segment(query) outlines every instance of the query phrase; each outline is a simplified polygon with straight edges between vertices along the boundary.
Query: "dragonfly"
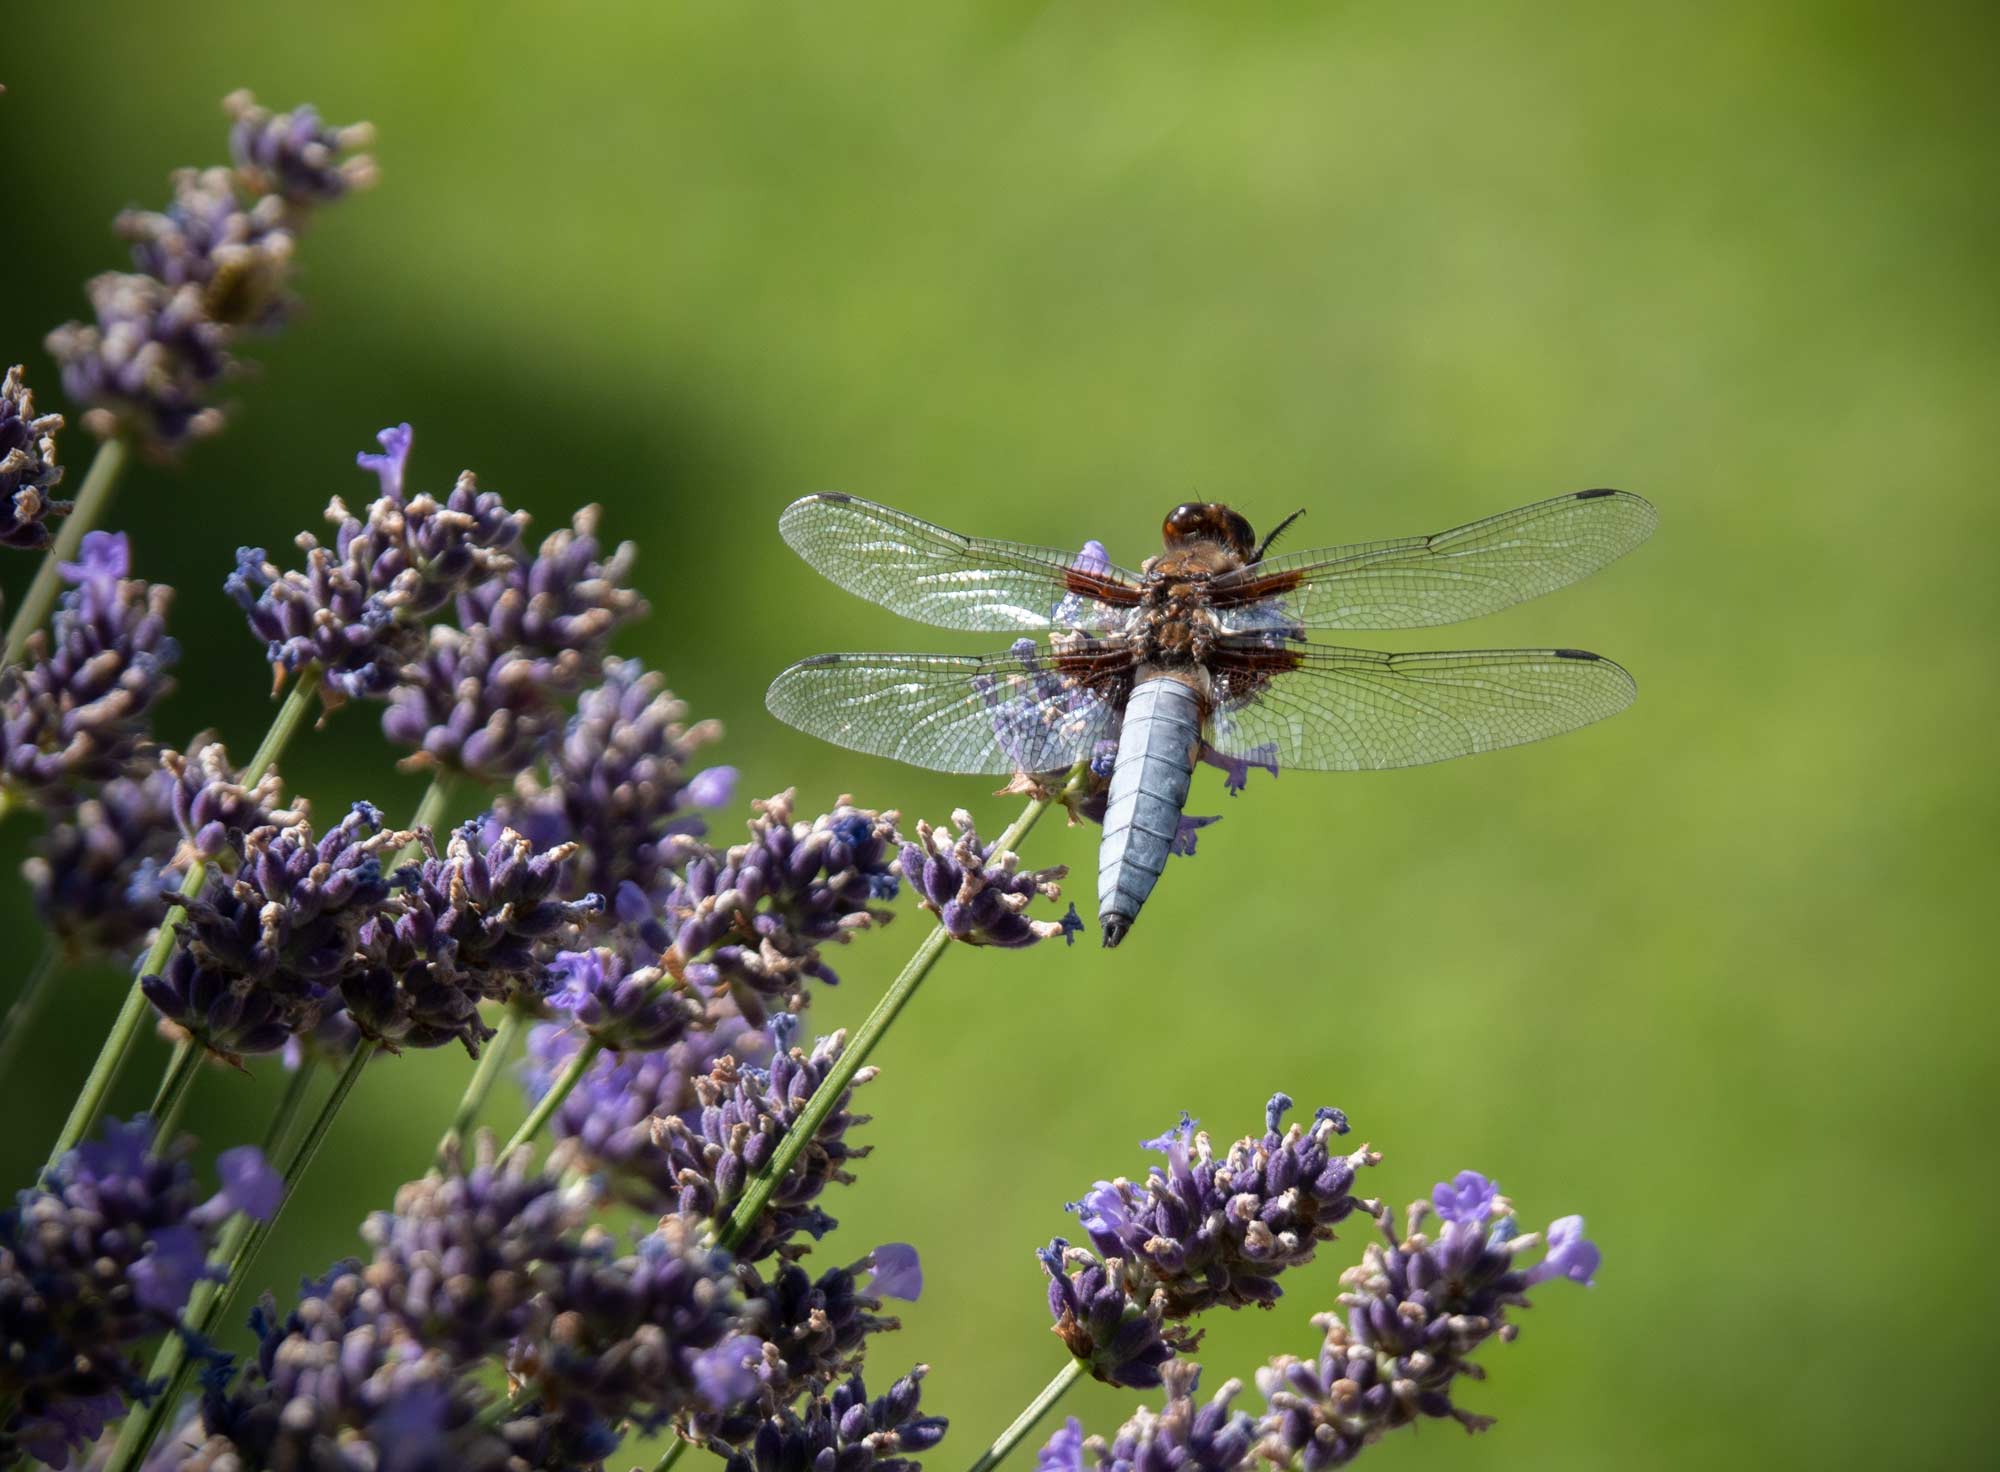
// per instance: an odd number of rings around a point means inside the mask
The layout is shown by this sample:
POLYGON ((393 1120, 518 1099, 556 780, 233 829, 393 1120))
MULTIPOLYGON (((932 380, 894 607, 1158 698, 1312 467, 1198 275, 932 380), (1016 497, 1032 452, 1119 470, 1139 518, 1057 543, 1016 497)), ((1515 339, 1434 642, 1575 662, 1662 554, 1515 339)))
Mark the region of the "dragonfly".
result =
POLYGON ((1534 742, 1607 718, 1633 703, 1637 683, 1617 662, 1578 648, 1393 653, 1310 642, 1311 632, 1420 629, 1479 617, 1572 584, 1640 545, 1658 525, 1657 510, 1642 496, 1596 488, 1555 497, 1432 535, 1276 554, 1272 545, 1303 513, 1293 513, 1260 541, 1244 516, 1222 503, 1184 502, 1164 518, 1162 551, 1131 572, 1091 541, 1078 553, 956 533, 883 505, 832 492, 800 498, 779 517, 786 542, 831 582, 909 619, 949 630, 1017 634, 1008 649, 993 654, 835 653, 812 656, 781 672, 767 690, 767 709, 791 726, 840 746, 944 773, 1008 776, 1046 793, 1079 770, 1100 787, 1099 923, 1106 948, 1123 941, 1185 835, 1184 807, 1198 761, 1222 767, 1233 795, 1251 771, 1358 771, 1407 767, 1534 742))

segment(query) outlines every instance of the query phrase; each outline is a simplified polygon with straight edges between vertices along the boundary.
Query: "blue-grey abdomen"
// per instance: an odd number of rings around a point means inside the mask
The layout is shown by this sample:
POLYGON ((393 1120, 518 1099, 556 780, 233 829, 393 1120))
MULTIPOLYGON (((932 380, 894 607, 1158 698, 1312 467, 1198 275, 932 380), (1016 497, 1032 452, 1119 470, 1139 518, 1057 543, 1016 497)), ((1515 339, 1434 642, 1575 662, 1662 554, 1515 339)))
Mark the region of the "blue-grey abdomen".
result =
POLYGON ((1172 848, 1187 797, 1203 716, 1196 691, 1177 679, 1158 677, 1138 683, 1129 697, 1109 789, 1100 848, 1099 908, 1105 946, 1117 945, 1141 909, 1164 868, 1172 848))

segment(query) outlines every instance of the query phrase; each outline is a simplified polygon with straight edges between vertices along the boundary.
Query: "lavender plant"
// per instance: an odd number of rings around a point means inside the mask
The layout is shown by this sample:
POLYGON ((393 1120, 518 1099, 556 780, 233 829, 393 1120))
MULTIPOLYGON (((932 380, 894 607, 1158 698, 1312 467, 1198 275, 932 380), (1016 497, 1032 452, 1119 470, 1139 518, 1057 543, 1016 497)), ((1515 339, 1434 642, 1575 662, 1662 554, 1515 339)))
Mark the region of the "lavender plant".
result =
MULTIPOLYGON (((134 980, 41 1177, 0 1220, 0 1464, 166 1469, 597 1469, 638 1436, 672 1435, 660 1468, 698 1447, 740 1472, 913 1472, 947 1431, 921 1404, 926 1365, 871 1366, 870 1349, 924 1284, 917 1248, 890 1241, 811 1260, 839 1227, 831 1209, 871 1155, 854 1092, 877 1076, 870 1055, 942 957, 958 944, 1025 951, 1081 929, 1073 906, 1057 918, 1064 870, 1023 868, 1018 847, 1054 802, 1090 816, 1106 755, 1027 780, 1025 811, 991 843, 960 810, 947 829, 840 798, 818 813, 791 789, 748 804, 739 843, 711 836, 736 798, 733 768, 698 765, 721 735, 612 643, 648 606, 632 583, 635 549, 601 542, 592 506, 530 550, 524 516, 465 472, 440 496, 412 491, 408 424, 356 458, 378 491, 359 513, 332 497, 326 538, 301 533, 296 560, 242 548, 222 584, 262 649, 283 703, 242 769, 209 736, 166 747, 151 727, 178 651, 165 629, 170 590, 135 579, 125 537, 93 530, 129 443, 166 457, 224 423, 217 395, 243 338, 290 315, 294 240, 313 210, 372 180, 363 130, 327 128, 310 108, 276 115, 236 95, 230 168, 178 174, 168 210, 120 217, 138 272, 91 283, 97 322, 53 335, 67 390, 104 444, 74 508, 53 500, 55 416, 38 416, 15 373, 0 392, 0 542, 51 551, 47 577, 72 583, 47 633, 31 589, 0 670, 0 789, 46 821, 27 875, 52 941, 35 979, 91 954, 134 961, 134 980), (364 1251, 249 1313, 256 1349, 241 1360, 215 1347, 264 1239, 371 1063, 456 1042, 478 1061, 426 1170, 358 1226, 364 1251), (405 826, 360 799, 328 826, 284 791, 274 764, 307 720, 365 700, 430 787, 405 826), (212 1060, 241 1069, 278 1056, 292 1072, 260 1144, 220 1152, 221 1191, 203 1200, 172 1120, 212 1060), (831 956, 882 931, 905 887, 934 922, 859 1028, 809 1036, 817 990, 841 983, 831 956), (147 1018, 175 1042, 148 1116, 96 1129, 147 1018), (505 1146, 476 1124, 518 1049, 529 1114, 505 1146)), ((1280 1093, 1263 1128, 1219 1153, 1188 1118, 1150 1145, 1166 1159, 1142 1181, 1100 1180, 1075 1207, 1087 1247, 1057 1239, 1040 1254, 1067 1367, 976 1466, 991 1467, 1082 1374, 1168 1393, 1106 1444, 1069 1425, 1043 1451, 1045 1467, 1334 1465, 1385 1432, 1428 1415, 1483 1425, 1452 1394, 1540 1281, 1590 1278, 1598 1258, 1574 1217, 1525 1235, 1486 1178, 1465 1174, 1409 1213, 1409 1235, 1354 1187, 1375 1152, 1333 1148, 1348 1124, 1336 1109, 1287 1126, 1280 1093), (1266 1367, 1264 1418, 1194 1399, 1196 1317, 1217 1308, 1266 1307, 1356 1210, 1381 1225, 1316 1358, 1266 1367)), ((17 1006, 0 1047, 16 1043, 29 1020, 17 1006)))

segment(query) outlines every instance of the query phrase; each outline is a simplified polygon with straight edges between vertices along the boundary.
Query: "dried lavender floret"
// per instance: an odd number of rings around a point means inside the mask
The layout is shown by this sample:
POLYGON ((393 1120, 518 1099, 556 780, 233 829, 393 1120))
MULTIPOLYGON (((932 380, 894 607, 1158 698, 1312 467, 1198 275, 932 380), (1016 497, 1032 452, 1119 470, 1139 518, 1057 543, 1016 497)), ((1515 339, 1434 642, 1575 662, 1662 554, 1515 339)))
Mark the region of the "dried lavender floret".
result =
POLYGON ((1249 1463, 1257 1440, 1257 1425, 1247 1413, 1230 1407, 1243 1386, 1231 1379, 1207 1402, 1195 1400, 1201 1367, 1181 1359, 1161 1368, 1167 1396, 1160 1412, 1141 1407, 1110 1442, 1084 1436, 1082 1423, 1074 1416, 1047 1441, 1038 1460, 1039 1472, 1230 1472, 1249 1463))
POLYGON ((71 503, 55 499, 51 494, 64 475, 56 460, 56 434, 64 425, 59 414, 37 415, 20 366, 13 366, 0 381, 0 545, 29 550, 44 550, 52 540, 46 523, 49 517, 67 514, 71 503))
POLYGON ((374 161, 358 151, 373 144, 373 128, 366 123, 336 127, 324 123, 310 103, 287 113, 275 113, 259 105, 248 90, 238 90, 224 99, 223 107, 233 120, 229 140, 232 159, 248 187, 259 193, 277 195, 294 205, 327 203, 374 182, 374 161))
POLYGON ((1054 1331, 1074 1358, 1084 1362, 1096 1379, 1134 1389, 1160 1384, 1163 1367, 1179 1352, 1192 1348, 1200 1336, 1165 1318, 1165 1294, 1138 1266, 1116 1257, 1103 1260, 1058 1238, 1037 1253, 1049 1280, 1048 1299, 1054 1331))
POLYGON ((178 887, 178 871, 171 867, 180 839, 172 808, 173 777, 158 767, 142 777, 113 779, 76 805, 48 809, 49 824, 22 869, 32 891, 37 917, 70 960, 96 954, 123 955, 132 951, 158 923, 166 911, 165 890, 178 887))

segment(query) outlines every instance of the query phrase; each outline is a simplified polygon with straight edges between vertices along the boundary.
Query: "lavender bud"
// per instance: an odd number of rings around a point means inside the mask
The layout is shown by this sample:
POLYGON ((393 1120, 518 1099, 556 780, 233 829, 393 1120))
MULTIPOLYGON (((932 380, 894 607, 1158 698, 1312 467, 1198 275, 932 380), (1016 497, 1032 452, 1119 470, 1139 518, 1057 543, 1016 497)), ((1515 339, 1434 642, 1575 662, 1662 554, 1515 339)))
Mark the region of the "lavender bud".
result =
POLYGON ((115 778, 76 806, 50 808, 49 825, 23 869, 33 894, 37 917, 69 958, 129 955, 166 913, 165 892, 178 886, 180 871, 174 864, 179 837, 172 809, 173 777, 161 768, 138 778, 115 778))
MULTIPOLYGON (((668 1115, 654 1120, 652 1134, 680 1187, 678 1210, 690 1219, 722 1221, 804 1109, 845 1049, 844 1031, 817 1040, 810 1054, 796 1047, 775 1060, 768 1072, 741 1066, 726 1057, 696 1087, 702 1108, 693 1120, 668 1115)), ((847 1131, 868 1119, 848 1112, 851 1087, 826 1117, 812 1143, 796 1157, 736 1252, 741 1261, 754 1263, 774 1254, 789 1259, 806 1249, 796 1239, 801 1232, 817 1240, 836 1224, 815 1202, 828 1184, 851 1182, 846 1166, 869 1152, 846 1141, 847 1131)), ((872 1081, 876 1070, 862 1067, 854 1076, 854 1087, 872 1081)))
POLYGON ((241 1206, 267 1218, 273 1207, 270 1172, 257 1151, 231 1152, 224 1191, 203 1201, 186 1160, 191 1140, 154 1152, 152 1123, 142 1117, 127 1124, 106 1120, 98 1139, 81 1144, 58 1161, 41 1185, 20 1192, 12 1209, 0 1215, 0 1405, 8 1409, 0 1428, 0 1457, 10 1461, 23 1452, 54 1467, 88 1447, 107 1423, 158 1392, 143 1379, 138 1353, 146 1341, 175 1324, 196 1281, 212 1275, 206 1263, 223 1221, 241 1206))
POLYGON ((61 564, 62 575, 73 585, 61 598, 50 628, 29 637, 24 662, 0 675, 0 737, 5 743, 0 772, 8 786, 41 801, 58 799, 65 790, 139 771, 152 764, 149 722, 152 705, 173 688, 168 673, 179 657, 178 645, 166 634, 166 615, 173 590, 130 578, 130 548, 125 535, 91 531, 83 538, 78 562, 61 564))
POLYGON ((51 333, 47 341, 71 398, 88 406, 82 423, 98 436, 128 435, 159 456, 174 453, 189 441, 219 431, 225 414, 211 401, 222 382, 239 369, 233 352, 239 335, 281 326, 290 306, 290 275, 295 240, 314 206, 372 180, 374 167, 366 158, 338 156, 366 141, 366 128, 326 129, 309 109, 275 118, 238 93, 227 103, 236 119, 231 138, 237 169, 179 170, 173 177, 175 198, 165 211, 122 213, 116 226, 132 243, 137 272, 101 274, 87 285, 96 322, 71 322, 51 333))
POLYGON ((71 503, 51 498, 64 473, 56 462, 55 434, 64 426, 62 415, 36 415, 32 395, 23 382, 23 368, 9 367, 0 385, 0 545, 30 550, 44 550, 51 541, 45 519, 67 514, 71 503))
POLYGON ((952 815, 958 836, 919 821, 916 842, 904 841, 897 867, 917 892, 920 904, 939 918, 939 922, 953 938, 971 944, 1021 949, 1060 935, 1070 944, 1083 924, 1073 908, 1059 921, 1029 920, 1024 913, 1036 895, 1054 901, 1062 896, 1058 881, 1068 874, 1065 865, 1030 871, 1019 870, 1017 855, 980 842, 970 814, 961 808, 952 815))
POLYGON ((787 1407, 763 1422, 749 1443, 728 1460, 727 1472, 795 1472, 802 1468, 836 1468, 840 1472, 919 1472, 915 1456, 940 1444, 948 1427, 944 1418, 919 1415, 920 1384, 929 1367, 920 1365, 893 1386, 887 1395, 870 1403, 859 1376, 840 1384, 825 1396, 814 1396, 798 1409, 787 1407))

